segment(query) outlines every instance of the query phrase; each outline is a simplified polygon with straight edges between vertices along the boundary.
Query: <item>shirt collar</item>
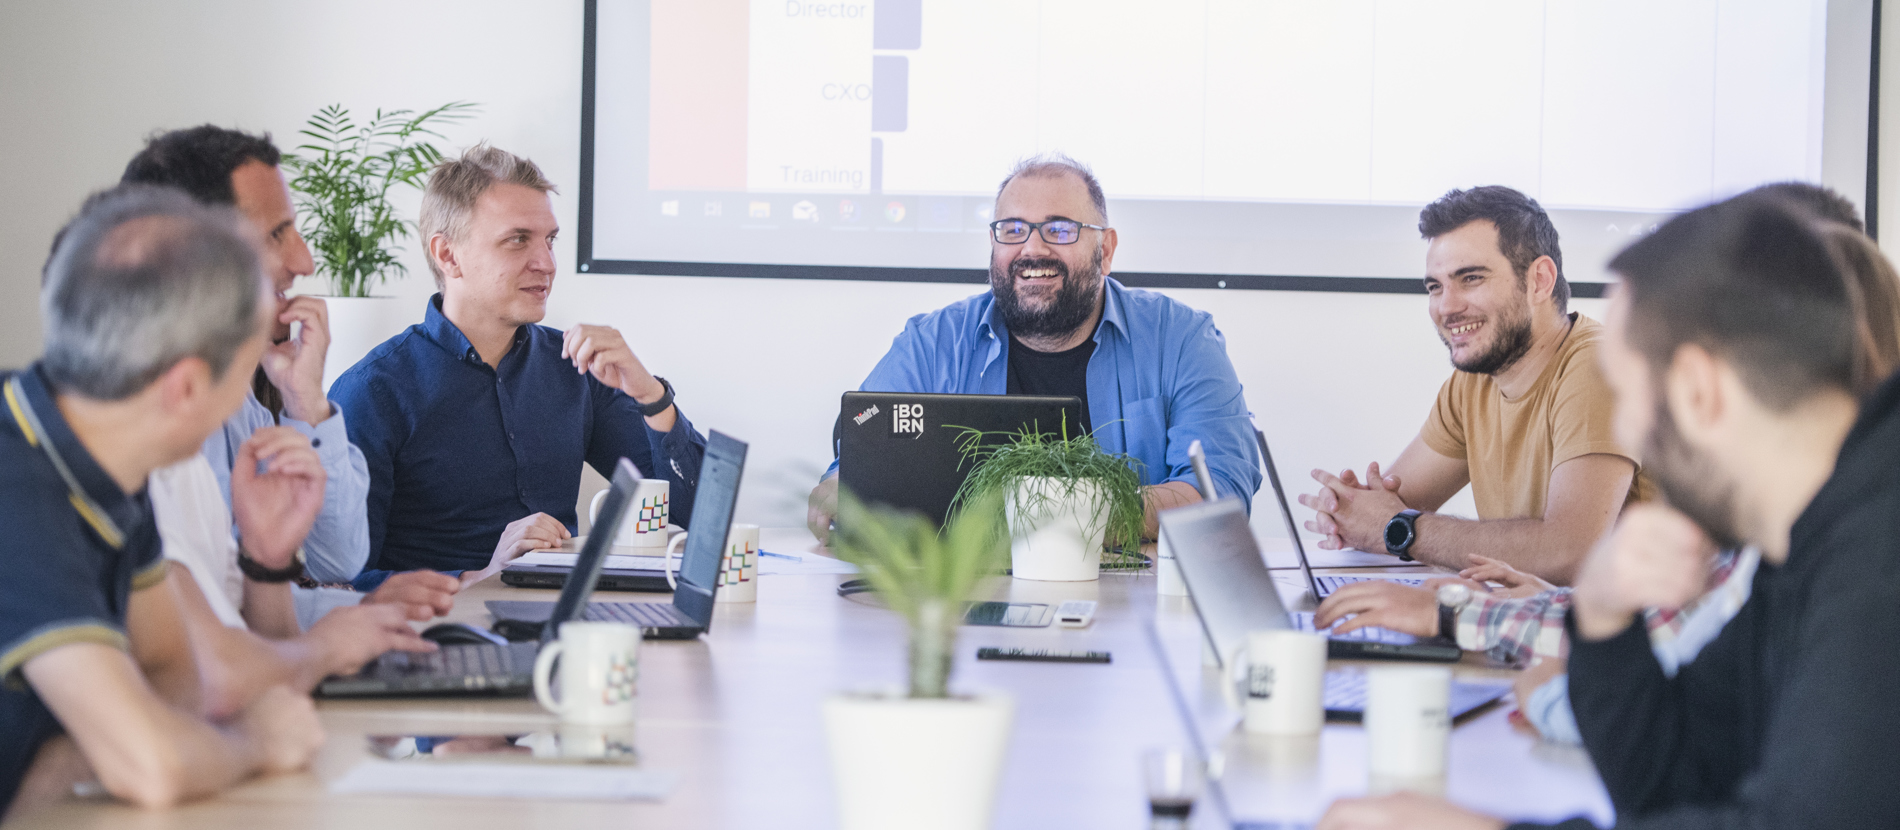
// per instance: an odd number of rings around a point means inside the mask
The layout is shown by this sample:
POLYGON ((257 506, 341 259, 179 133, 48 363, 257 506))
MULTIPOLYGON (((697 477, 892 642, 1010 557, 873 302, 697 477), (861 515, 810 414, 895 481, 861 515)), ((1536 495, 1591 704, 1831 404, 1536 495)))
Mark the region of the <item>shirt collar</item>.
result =
MULTIPOLYGON (((436 293, 429 300, 422 325, 423 334, 458 360, 465 360, 478 363, 482 361, 479 352, 459 329, 441 310, 443 298, 441 293, 436 293)), ((517 326, 513 342, 514 346, 520 347, 527 336, 529 326, 517 326)))
POLYGON ((125 493, 82 444, 61 413, 39 362, 13 376, 19 381, 17 388, 10 386, 6 398, 7 413, 26 436, 28 441, 47 454, 57 468, 70 475, 69 485, 76 487, 74 505, 107 543, 116 548, 123 544, 124 531, 134 526, 142 515, 137 502, 125 493), (104 516, 85 515, 95 510, 104 516), (17 397, 12 394, 13 387, 20 391, 17 397))
MULTIPOLYGON (((1111 327, 1127 340, 1128 334, 1125 318, 1124 301, 1125 288, 1112 278, 1104 276, 1104 308, 1101 323, 1097 328, 1093 339, 1099 344, 1103 331, 1111 327)), ((977 332, 979 336, 997 335, 999 341, 1006 337, 1008 329, 1002 318, 992 290, 987 300, 988 308, 978 325, 977 332)))

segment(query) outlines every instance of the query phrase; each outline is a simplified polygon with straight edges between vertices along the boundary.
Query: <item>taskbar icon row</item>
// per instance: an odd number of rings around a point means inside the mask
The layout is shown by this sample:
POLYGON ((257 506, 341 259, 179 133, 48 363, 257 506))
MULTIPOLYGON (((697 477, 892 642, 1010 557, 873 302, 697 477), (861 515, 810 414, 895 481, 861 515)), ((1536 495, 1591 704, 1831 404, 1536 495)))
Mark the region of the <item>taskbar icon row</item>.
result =
POLYGON ((663 223, 702 224, 708 222, 738 227, 878 229, 885 228, 952 231, 983 231, 992 219, 993 203, 989 198, 960 196, 826 195, 665 193, 653 195, 656 219, 663 223))

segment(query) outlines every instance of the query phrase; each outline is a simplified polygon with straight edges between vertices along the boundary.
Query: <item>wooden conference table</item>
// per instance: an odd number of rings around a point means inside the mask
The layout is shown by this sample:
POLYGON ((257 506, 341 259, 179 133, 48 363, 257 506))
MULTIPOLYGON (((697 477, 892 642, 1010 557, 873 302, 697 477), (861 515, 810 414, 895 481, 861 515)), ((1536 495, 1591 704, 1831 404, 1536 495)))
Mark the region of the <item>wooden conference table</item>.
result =
MULTIPOLYGON (((529 699, 460 698, 319 701, 329 740, 310 773, 258 780, 212 799, 165 811, 145 812, 101 799, 75 800, 17 822, 17 828, 217 828, 450 827, 459 829, 552 827, 832 828, 837 820, 819 704, 835 691, 901 685, 905 676, 905 631, 900 618, 861 597, 841 598, 834 591, 844 575, 766 575, 755 603, 719 605, 710 633, 694 641, 648 642, 643 646, 636 739, 642 767, 677 772, 677 783, 662 801, 577 801, 341 795, 325 784, 370 758, 366 735, 514 734, 549 729, 555 720, 529 699)), ((1219 745, 1226 760, 1225 792, 1236 819, 1312 822, 1334 798, 1368 792, 1364 732, 1357 726, 1329 724, 1316 740, 1266 739, 1243 734, 1221 700, 1215 671, 1203 668, 1199 627, 1185 598, 1156 596, 1154 576, 1107 573, 1096 583, 1052 583, 999 580, 995 598, 1041 602, 1091 598, 1100 604, 1089 629, 964 627, 952 688, 999 690, 1014 696, 1017 712, 993 826, 1000 828, 1142 828, 1148 817, 1138 758, 1147 747, 1189 745, 1188 728, 1168 684, 1172 672, 1200 733, 1219 745), (1110 665, 975 661, 977 647, 995 646, 1111 651, 1110 665)), ((1508 699, 1454 729, 1444 793, 1456 802, 1507 817, 1553 819, 1584 813, 1606 823, 1611 809, 1586 756, 1580 750, 1545 745, 1508 728, 1508 699)), ((463 592, 450 619, 487 624, 484 599, 552 598, 555 592, 512 589, 492 579, 463 592)), ((763 549, 814 558, 823 552, 803 529, 767 529, 763 549)), ((1456 668, 1462 676, 1509 678, 1472 656, 1456 668)), ((1206 798, 1196 809, 1194 827, 1220 826, 1206 798)), ((667 601, 665 594, 603 594, 602 599, 667 601)), ((1281 553, 1269 551, 1273 565, 1290 564, 1281 553)), ((1290 593, 1295 571, 1280 571, 1290 593)))

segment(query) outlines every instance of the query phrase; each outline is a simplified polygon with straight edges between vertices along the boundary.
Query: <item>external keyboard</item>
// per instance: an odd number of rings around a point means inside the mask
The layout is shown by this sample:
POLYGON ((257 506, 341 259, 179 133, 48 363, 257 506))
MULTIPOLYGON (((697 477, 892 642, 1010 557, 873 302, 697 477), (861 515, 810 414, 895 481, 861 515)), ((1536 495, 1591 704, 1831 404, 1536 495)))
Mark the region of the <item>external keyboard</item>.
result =
POLYGON ((432 653, 391 652, 384 654, 354 675, 326 678, 316 691, 327 696, 394 695, 454 692, 511 693, 524 692, 531 687, 531 671, 537 649, 536 643, 513 643, 506 645, 484 643, 447 645, 432 653))
POLYGON ((584 620, 594 622, 621 622, 645 628, 690 625, 696 624, 679 612, 669 603, 623 602, 597 602, 588 604, 582 616, 584 620))

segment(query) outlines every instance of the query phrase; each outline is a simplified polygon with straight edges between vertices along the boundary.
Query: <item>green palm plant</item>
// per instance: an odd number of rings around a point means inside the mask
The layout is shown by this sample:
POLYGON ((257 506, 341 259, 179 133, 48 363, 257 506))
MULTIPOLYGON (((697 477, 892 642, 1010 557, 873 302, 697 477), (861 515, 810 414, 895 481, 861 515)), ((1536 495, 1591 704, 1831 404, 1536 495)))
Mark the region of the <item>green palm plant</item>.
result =
POLYGON ((982 580, 998 571, 1006 559, 1006 537, 995 528, 1001 506, 961 511, 939 532, 927 518, 879 505, 865 505, 845 489, 839 493, 838 531, 831 540, 831 549, 842 559, 856 565, 873 590, 907 621, 909 629, 909 698, 948 698, 948 683, 953 664, 955 637, 967 603, 982 580))
POLYGON ((428 173, 444 156, 426 137, 445 138, 433 127, 464 119, 478 109, 474 103, 453 102, 419 113, 409 109, 377 110, 367 122, 358 123, 340 103, 327 106, 309 119, 300 133, 310 140, 283 158, 302 218, 299 229, 314 252, 320 274, 329 281, 334 296, 366 298, 374 287, 407 271, 394 242, 414 235, 415 222, 401 218, 388 198, 397 185, 421 188, 428 173))

